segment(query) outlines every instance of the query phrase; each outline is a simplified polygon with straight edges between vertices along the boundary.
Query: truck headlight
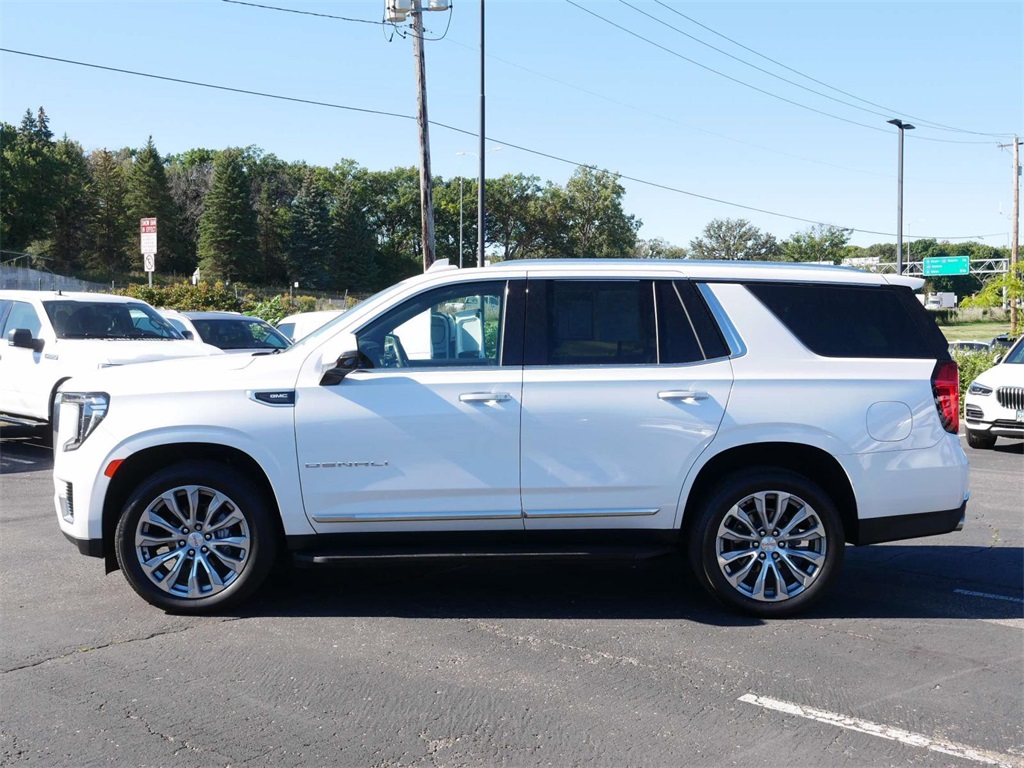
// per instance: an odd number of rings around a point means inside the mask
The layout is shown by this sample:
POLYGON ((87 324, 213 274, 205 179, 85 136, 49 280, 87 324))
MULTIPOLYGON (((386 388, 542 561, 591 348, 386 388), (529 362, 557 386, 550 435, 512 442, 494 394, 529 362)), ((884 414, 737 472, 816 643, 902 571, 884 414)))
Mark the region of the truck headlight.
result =
POLYGON ((992 388, 974 381, 970 385, 968 389, 968 394, 984 396, 992 394, 993 390, 992 388))
POLYGON ((108 393, 98 392, 83 393, 69 392, 60 393, 60 405, 62 409, 66 405, 77 408, 77 422, 74 427, 74 435, 62 445, 62 449, 66 452, 76 450, 97 427, 107 414, 110 400, 108 393))

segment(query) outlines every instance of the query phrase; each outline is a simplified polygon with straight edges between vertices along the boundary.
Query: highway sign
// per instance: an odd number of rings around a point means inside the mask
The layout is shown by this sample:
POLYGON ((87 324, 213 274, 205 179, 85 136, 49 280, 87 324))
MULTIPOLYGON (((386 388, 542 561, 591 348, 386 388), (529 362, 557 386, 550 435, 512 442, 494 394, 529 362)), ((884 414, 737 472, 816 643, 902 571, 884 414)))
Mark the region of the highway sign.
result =
POLYGON ((923 259, 923 276, 929 276, 952 275, 968 275, 970 272, 970 256, 957 256, 955 257, 936 257, 923 259))

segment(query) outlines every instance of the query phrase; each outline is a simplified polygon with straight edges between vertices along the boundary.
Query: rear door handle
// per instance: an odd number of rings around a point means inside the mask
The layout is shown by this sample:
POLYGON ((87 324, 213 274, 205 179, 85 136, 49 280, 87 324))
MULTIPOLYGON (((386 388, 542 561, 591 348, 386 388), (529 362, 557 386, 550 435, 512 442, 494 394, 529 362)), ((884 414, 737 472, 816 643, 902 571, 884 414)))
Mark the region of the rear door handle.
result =
POLYGON ((482 392, 480 393, 464 393, 459 396, 460 402, 475 403, 484 403, 505 402, 511 400, 511 395, 507 393, 492 393, 482 392))
POLYGON ((658 392, 658 398, 664 400, 677 400, 685 402, 694 402, 708 399, 710 395, 706 392, 679 390, 668 390, 658 392))

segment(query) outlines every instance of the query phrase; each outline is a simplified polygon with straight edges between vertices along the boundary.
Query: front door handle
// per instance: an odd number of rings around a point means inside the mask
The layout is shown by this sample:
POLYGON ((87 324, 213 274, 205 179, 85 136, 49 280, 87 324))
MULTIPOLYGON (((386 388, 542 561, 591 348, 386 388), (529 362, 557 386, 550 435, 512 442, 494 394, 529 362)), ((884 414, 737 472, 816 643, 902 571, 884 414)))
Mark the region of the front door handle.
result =
POLYGON ((664 400, 677 400, 689 403, 708 399, 710 395, 706 392, 681 390, 668 390, 658 392, 658 398, 664 400))
POLYGON ((460 402, 475 403, 486 403, 505 402, 511 400, 511 395, 507 393, 493 393, 481 392, 479 393, 464 393, 459 396, 460 402))

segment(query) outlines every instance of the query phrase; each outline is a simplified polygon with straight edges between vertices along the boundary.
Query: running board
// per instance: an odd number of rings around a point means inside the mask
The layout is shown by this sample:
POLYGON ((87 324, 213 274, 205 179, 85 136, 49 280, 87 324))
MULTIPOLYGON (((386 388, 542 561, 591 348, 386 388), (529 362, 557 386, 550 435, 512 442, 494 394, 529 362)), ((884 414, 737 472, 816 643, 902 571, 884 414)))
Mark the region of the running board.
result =
POLYGON ((325 551, 298 551, 291 554, 296 565, 310 567, 314 566, 410 562, 430 560, 449 560, 463 562, 478 560, 513 559, 546 560, 585 559, 613 560, 624 559, 648 559, 678 552, 677 548, 666 545, 617 545, 597 546, 589 545, 576 547, 562 545, 549 547, 523 546, 495 547, 466 547, 455 549, 439 549, 416 547, 367 547, 336 549, 325 551))
POLYGON ((0 415, 0 424, 7 424, 25 427, 33 427, 31 428, 46 426, 48 422, 39 420, 15 417, 4 415, 0 415))

